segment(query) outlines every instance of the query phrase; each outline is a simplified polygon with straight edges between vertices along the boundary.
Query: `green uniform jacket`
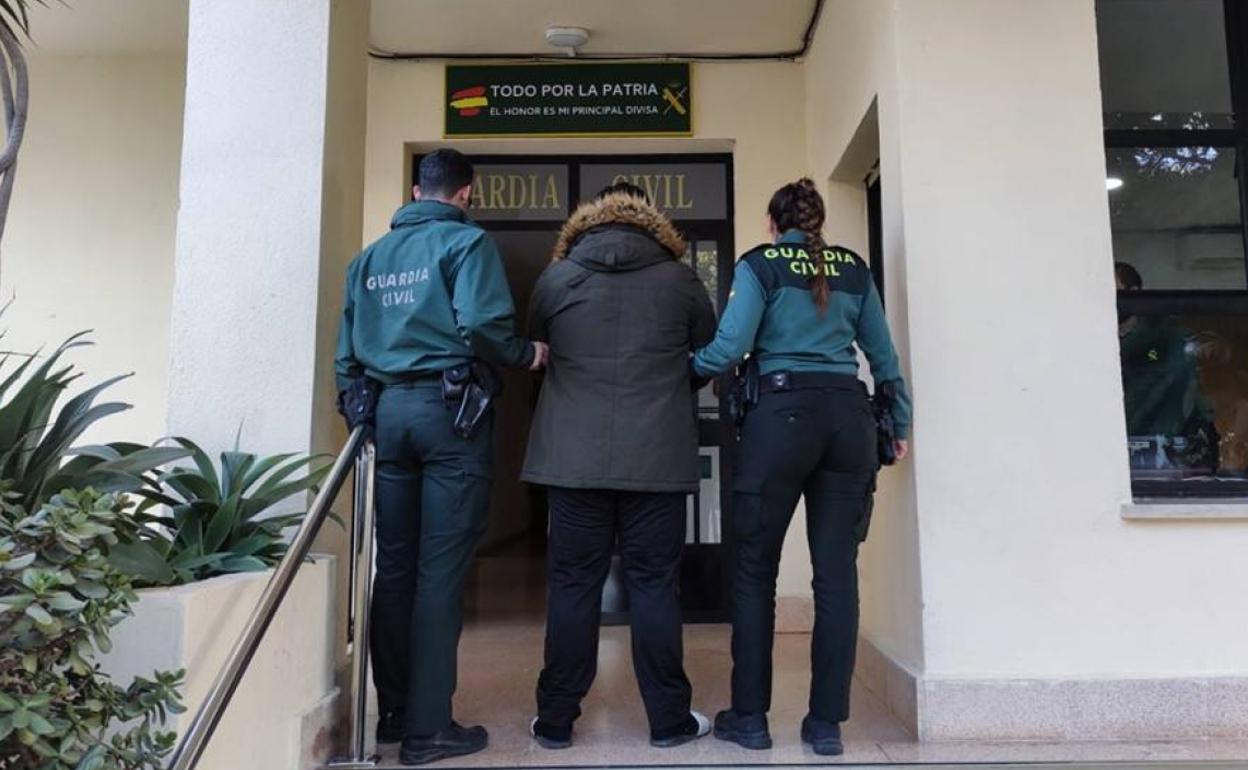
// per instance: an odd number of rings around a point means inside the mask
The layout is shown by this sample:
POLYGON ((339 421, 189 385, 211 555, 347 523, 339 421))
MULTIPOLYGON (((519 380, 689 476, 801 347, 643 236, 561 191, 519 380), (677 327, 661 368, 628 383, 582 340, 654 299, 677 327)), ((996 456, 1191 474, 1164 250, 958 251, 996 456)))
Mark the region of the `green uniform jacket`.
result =
POLYGON ((1129 436, 1186 436, 1193 416, 1198 415, 1204 423, 1212 422, 1211 410, 1201 396, 1195 355, 1188 348, 1188 333, 1167 317, 1136 317, 1135 322, 1120 337, 1120 351, 1128 432, 1129 436))
POLYGON ((747 354, 757 355, 761 374, 779 371, 821 371, 851 375, 858 374, 857 346, 865 355, 876 383, 893 382, 897 393, 893 413, 898 438, 908 438, 912 419, 911 401, 902 376, 881 303, 868 267, 859 256, 842 247, 828 247, 819 259, 811 259, 804 248, 805 234, 795 229, 784 233, 777 243, 760 245, 742 257, 735 268, 731 297, 720 320, 715 340, 696 354, 693 367, 703 376, 720 375, 740 363, 747 354), (822 315, 812 300, 808 282, 813 270, 821 270, 827 276, 830 292, 828 308, 822 315))
POLYGON ((514 307, 500 255, 491 238, 459 208, 439 201, 415 201, 400 208, 392 219, 390 232, 366 248, 348 267, 343 310, 334 365, 340 390, 346 385, 353 370, 360 370, 387 385, 414 376, 431 375, 477 358, 503 366, 528 366, 534 358, 533 345, 515 334, 514 307))

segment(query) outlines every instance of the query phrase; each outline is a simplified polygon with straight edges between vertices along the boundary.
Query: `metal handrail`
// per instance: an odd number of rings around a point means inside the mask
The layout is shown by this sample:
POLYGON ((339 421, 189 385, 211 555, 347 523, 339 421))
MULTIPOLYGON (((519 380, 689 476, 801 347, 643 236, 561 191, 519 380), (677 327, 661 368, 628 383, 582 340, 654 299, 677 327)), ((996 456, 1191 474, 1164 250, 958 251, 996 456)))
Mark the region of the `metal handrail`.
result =
POLYGON ((328 767, 337 770, 362 770, 375 767, 379 760, 378 756, 366 754, 364 729, 367 701, 367 678, 369 658, 369 642, 374 534, 375 446, 368 441, 357 461, 353 524, 352 529, 350 571, 351 591, 348 614, 348 634, 352 659, 350 700, 351 722, 349 753, 330 762, 328 767))
MULTIPOLYGON (((374 452, 365 427, 358 427, 353 430, 298 529, 287 551, 267 583, 257 604, 207 696, 179 743, 169 766, 170 770, 192 770, 201 757, 221 718, 301 565, 307 557, 315 537, 330 513, 330 506, 340 491, 354 462, 356 466, 356 509, 353 516, 351 567, 353 585, 352 616, 352 637, 356 662, 353 666, 353 676, 367 667, 367 622, 357 622, 357 613, 367 616, 368 587, 364 588, 364 601, 361 605, 355 583, 361 582, 358 573, 371 565, 373 464, 374 452), (357 559, 361 548, 370 554, 370 561, 359 565, 357 559)), ((352 682, 354 719, 352 751, 359 751, 354 759, 363 760, 363 722, 364 685, 361 678, 352 682)))

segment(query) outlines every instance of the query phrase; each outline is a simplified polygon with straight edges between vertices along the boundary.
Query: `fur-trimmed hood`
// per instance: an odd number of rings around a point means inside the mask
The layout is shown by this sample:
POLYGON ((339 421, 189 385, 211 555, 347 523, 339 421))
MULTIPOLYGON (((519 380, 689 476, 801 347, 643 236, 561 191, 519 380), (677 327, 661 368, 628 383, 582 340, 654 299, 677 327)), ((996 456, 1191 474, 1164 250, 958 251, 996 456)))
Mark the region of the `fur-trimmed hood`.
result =
POLYGON ((561 229, 553 253, 553 261, 565 259, 579 239, 597 228, 614 225, 623 225, 641 231, 656 242, 675 259, 681 258, 686 250, 686 241, 668 218, 656 207, 636 197, 623 193, 614 193, 580 205, 561 229))

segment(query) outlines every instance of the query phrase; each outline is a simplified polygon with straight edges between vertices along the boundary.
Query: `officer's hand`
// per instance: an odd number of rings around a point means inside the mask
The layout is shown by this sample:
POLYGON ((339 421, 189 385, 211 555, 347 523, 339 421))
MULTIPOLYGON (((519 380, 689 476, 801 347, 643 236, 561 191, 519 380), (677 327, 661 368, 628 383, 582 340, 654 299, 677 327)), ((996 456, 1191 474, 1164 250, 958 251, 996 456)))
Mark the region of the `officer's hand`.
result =
POLYGON ((530 371, 536 371, 546 366, 549 358, 549 347, 546 343, 538 341, 534 341, 534 356, 533 361, 529 367, 530 371))
POLYGON ((360 376, 353 379, 346 389, 340 392, 338 398, 338 411, 344 416, 349 432, 362 424, 371 429, 375 424, 376 408, 381 389, 380 384, 366 376, 360 376))
POLYGON ((908 441, 903 439, 897 439, 894 443, 894 449, 897 461, 900 461, 906 457, 908 453, 908 441))

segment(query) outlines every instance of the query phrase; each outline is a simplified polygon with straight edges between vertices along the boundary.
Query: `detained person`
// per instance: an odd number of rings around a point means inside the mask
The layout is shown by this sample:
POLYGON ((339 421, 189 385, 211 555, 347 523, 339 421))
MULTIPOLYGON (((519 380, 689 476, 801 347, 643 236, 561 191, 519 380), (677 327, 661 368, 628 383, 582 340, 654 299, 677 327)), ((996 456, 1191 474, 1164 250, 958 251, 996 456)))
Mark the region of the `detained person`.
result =
POLYGON ((730 297, 713 342, 696 353, 692 368, 705 378, 726 372, 750 355, 761 371, 758 401, 744 418, 736 453, 733 501, 734 554, 732 707, 716 715, 715 736, 755 750, 772 746, 767 717, 771 700, 776 579, 785 534, 800 497, 805 495, 808 537, 814 575, 815 622, 811 648, 812 670, 809 710, 802 724, 801 737, 823 756, 843 753, 839 724, 848 718, 858 619, 857 550, 866 533, 879 464, 876 422, 863 384, 858 378, 857 346, 867 357, 876 384, 891 383, 896 392, 892 408, 898 458, 906 455, 911 407, 877 291, 864 261, 845 248, 826 246, 821 233, 826 213, 822 198, 809 178, 779 188, 768 206, 768 225, 774 241, 747 252, 737 263, 730 297))
POLYGON ((443 148, 421 159, 414 201, 400 208, 392 219, 390 232, 369 246, 349 265, 335 367, 348 424, 367 423, 375 399, 377 546, 370 647, 380 715, 378 743, 402 741, 400 761, 411 766, 485 749, 489 737, 484 727, 465 728, 452 720, 464 578, 487 522, 493 449, 491 411, 463 408, 483 404, 498 391, 489 364, 537 369, 545 362, 546 346, 516 336, 513 303, 499 253, 490 236, 467 217, 474 169, 459 152, 443 148))
POLYGON ((695 405, 688 362, 692 351, 713 339, 715 316, 707 292, 691 267, 680 262, 687 245, 668 219, 633 185, 617 184, 577 209, 559 234, 552 262, 538 279, 531 301, 530 335, 550 342, 551 358, 532 425, 522 480, 549 487, 548 604, 544 666, 537 684, 537 715, 530 728, 539 744, 550 749, 570 746, 581 703, 595 678, 603 587, 618 540, 630 610, 634 667, 655 747, 673 747, 709 733, 708 718, 691 710, 691 686, 684 671, 678 584, 686 521, 686 498, 699 484, 695 405))

